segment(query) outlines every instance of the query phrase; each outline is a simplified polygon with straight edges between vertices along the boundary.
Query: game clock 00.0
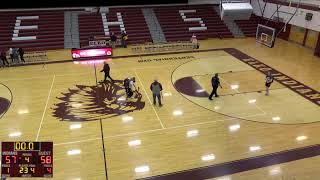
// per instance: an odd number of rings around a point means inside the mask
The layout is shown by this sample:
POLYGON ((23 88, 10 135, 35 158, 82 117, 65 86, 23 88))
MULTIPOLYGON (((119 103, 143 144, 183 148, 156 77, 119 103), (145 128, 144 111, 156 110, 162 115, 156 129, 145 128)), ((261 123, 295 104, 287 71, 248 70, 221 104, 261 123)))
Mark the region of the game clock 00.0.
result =
POLYGON ((11 177, 53 177, 53 142, 2 142, 2 146, 1 155, 2 161, 1 168, 2 172, 1 176, 2 178, 11 177))

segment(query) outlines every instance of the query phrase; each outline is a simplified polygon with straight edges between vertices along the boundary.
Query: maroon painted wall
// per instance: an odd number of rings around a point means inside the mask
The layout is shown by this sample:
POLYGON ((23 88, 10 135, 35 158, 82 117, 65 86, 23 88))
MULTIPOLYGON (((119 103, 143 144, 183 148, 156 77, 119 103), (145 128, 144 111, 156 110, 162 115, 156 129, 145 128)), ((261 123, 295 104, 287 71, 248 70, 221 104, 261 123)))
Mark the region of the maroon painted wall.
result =
POLYGON ((318 39, 314 54, 316 56, 320 57, 320 33, 318 36, 318 39))

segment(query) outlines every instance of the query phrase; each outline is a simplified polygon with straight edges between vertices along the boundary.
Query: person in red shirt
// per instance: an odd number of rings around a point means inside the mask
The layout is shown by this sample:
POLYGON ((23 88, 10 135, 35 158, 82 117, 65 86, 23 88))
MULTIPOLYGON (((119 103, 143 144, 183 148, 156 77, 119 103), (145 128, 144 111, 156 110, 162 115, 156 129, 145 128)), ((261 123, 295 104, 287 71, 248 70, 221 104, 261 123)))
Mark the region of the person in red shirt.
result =
POLYGON ((193 48, 194 49, 198 49, 198 42, 195 34, 193 34, 190 40, 192 44, 193 48))

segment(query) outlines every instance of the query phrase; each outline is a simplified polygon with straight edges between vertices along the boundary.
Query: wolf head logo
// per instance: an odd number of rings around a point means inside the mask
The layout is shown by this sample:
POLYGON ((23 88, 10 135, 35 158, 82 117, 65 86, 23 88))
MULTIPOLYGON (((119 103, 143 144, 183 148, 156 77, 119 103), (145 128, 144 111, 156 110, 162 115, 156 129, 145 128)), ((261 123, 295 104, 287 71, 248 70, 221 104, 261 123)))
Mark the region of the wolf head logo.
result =
POLYGON ((142 100, 142 96, 140 92, 136 92, 130 100, 126 100, 125 90, 122 85, 124 81, 116 80, 112 83, 101 83, 95 86, 75 85, 75 87, 68 89, 68 92, 61 93, 62 97, 57 97, 61 102, 57 103, 53 109, 53 115, 61 120, 68 121, 92 121, 96 120, 109 118, 117 116, 138 110, 144 109, 145 104, 142 100))

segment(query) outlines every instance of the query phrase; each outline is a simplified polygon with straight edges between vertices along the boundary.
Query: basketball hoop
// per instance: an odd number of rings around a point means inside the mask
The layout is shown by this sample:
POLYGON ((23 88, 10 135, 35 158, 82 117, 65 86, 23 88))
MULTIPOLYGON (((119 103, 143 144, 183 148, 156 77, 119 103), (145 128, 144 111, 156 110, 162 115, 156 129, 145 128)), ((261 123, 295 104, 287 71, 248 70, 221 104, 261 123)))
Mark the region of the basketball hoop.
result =
POLYGON ((256 41, 261 44, 265 45, 271 48, 272 48, 274 43, 275 37, 275 30, 274 28, 259 24, 258 25, 256 33, 256 41))
POLYGON ((265 46, 260 42, 262 41, 258 42, 260 41, 255 41, 256 47, 260 47, 265 46))

